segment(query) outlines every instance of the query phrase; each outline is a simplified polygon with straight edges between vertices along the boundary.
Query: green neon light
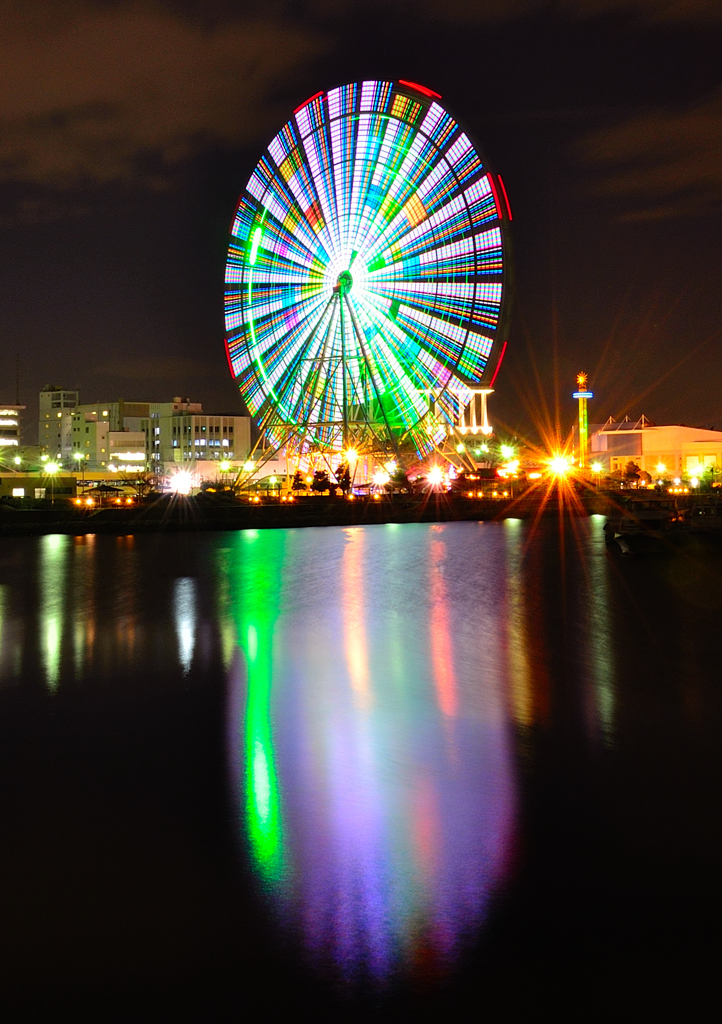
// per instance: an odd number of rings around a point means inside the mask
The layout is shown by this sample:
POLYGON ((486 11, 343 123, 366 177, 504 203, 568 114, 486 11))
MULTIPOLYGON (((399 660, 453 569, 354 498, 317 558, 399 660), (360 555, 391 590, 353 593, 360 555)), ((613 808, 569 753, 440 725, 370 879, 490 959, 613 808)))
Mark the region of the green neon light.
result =
POLYGON ((261 242, 263 232, 261 227, 259 226, 254 229, 249 257, 250 266, 255 266, 259 247, 261 242))
MULTIPOLYGON (((254 360, 266 386, 280 408, 286 416, 287 420, 295 425, 299 425, 279 397, 275 389, 268 378, 257 351, 258 345, 252 311, 252 281, 253 271, 249 269, 248 284, 248 321, 254 352, 254 360)), ((255 265, 263 232, 262 227, 267 211, 264 207, 260 225, 254 229, 249 256, 249 264, 251 268, 255 265)))

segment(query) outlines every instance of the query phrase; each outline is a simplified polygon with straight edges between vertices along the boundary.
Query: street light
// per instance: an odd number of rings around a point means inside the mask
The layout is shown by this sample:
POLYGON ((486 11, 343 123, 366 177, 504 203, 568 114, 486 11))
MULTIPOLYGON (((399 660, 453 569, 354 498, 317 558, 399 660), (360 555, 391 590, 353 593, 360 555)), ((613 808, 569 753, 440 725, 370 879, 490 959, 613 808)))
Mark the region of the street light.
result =
POLYGON ((50 477, 51 481, 51 503, 54 507, 54 476, 60 468, 56 462, 46 462, 45 471, 50 477))
POLYGON ((85 463, 84 456, 82 452, 74 452, 74 458, 78 463, 82 463, 82 478, 81 485, 84 489, 84 469, 85 463))

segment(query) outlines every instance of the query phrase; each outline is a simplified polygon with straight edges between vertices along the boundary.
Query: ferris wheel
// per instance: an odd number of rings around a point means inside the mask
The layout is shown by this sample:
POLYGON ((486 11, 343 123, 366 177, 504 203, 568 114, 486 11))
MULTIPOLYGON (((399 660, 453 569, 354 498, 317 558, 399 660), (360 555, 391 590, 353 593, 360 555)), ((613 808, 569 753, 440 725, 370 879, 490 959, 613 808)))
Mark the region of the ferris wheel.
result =
POLYGON ((225 310, 227 361, 248 408, 274 446, 293 446, 298 454, 342 452, 351 448, 381 455, 413 450, 423 457, 460 426, 485 421, 485 401, 505 349, 505 334, 510 303, 510 216, 502 181, 494 176, 460 126, 442 106, 438 94, 411 82, 364 81, 314 95, 297 109, 263 154, 236 206, 226 266, 225 310), (483 397, 484 417, 476 406, 483 397))

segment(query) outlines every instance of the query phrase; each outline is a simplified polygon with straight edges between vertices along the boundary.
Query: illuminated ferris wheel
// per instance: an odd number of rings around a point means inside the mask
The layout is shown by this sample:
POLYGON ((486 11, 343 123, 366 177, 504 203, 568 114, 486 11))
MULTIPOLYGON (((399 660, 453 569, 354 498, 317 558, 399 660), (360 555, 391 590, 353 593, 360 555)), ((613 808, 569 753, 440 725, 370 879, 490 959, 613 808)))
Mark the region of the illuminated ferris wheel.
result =
POLYGON ((240 198, 233 222, 226 269, 226 342, 229 365, 246 404, 273 445, 293 447, 298 454, 339 452, 352 448, 381 456, 406 451, 425 455, 456 431, 487 430, 486 399, 504 353, 510 298, 509 210, 502 181, 494 176, 468 138, 431 90, 409 82, 365 81, 315 95, 298 108, 264 153, 240 198))

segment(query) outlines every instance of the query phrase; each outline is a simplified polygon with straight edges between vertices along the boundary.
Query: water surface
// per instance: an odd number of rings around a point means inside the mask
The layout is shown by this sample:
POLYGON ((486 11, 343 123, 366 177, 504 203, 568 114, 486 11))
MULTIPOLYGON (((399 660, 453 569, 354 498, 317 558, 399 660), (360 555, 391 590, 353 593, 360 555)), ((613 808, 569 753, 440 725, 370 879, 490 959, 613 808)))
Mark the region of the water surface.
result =
POLYGON ((720 690, 718 624, 722 604, 721 551, 711 544, 626 561, 605 549, 600 516, 531 528, 520 521, 123 537, 54 535, 0 541, 0 741, 5 987, 14 998, 70 996, 107 1009, 110 992, 219 1010, 244 1005, 244 989, 272 977, 269 1000, 278 1007, 306 1004, 333 1015, 448 1011, 480 997, 509 1011, 520 1001, 599 1000, 624 988, 648 999, 674 984, 683 993, 693 971, 698 993, 712 977, 720 909, 720 690))

